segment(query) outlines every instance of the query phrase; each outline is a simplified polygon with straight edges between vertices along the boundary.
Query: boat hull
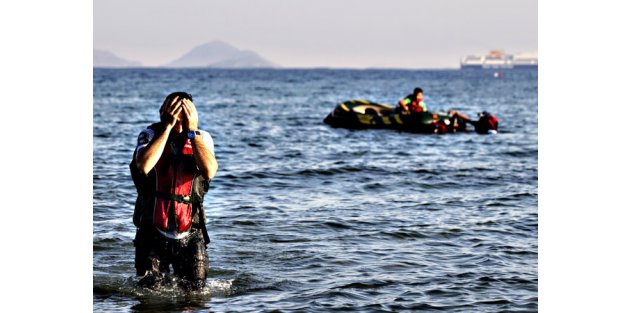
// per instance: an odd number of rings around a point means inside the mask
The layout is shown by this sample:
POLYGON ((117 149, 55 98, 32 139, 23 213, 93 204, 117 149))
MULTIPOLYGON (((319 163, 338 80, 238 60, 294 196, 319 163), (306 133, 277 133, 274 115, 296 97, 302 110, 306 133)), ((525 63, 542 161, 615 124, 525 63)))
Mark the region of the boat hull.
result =
POLYGON ((402 114, 396 111, 394 107, 386 104, 382 104, 360 99, 346 101, 337 105, 333 111, 327 115, 323 122, 333 127, 353 129, 395 129, 403 131, 418 133, 444 133, 465 130, 465 123, 452 118, 447 113, 441 113, 425 112, 409 114, 402 114))

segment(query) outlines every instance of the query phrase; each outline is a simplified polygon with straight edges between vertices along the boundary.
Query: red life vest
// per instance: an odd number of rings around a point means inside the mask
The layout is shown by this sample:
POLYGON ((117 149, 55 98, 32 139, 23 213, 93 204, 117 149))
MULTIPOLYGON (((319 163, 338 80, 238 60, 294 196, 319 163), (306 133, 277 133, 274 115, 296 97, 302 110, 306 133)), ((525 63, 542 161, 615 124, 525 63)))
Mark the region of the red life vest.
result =
MULTIPOLYGON (((197 226, 205 231, 205 215, 203 211, 203 198, 209 187, 209 181, 203 178, 197 168, 193 155, 192 144, 185 134, 170 136, 162 154, 155 166, 147 175, 143 175, 137 168, 133 159, 130 165, 132 177, 138 193, 134 215, 134 224, 138 227, 145 227, 151 225, 164 232, 176 234, 185 232, 193 226, 197 226)), ((161 131, 158 123, 148 126, 157 134, 161 131)))
POLYGON ((480 117, 478 121, 474 122, 473 124, 475 127, 475 131, 480 134, 487 134, 490 130, 497 131, 498 131, 499 123, 499 119, 490 113, 484 112, 480 117))
POLYGON ((407 102, 409 110, 412 112, 418 113, 426 111, 426 104, 422 101, 418 101, 416 97, 412 93, 403 99, 407 102))
POLYGON ((410 108, 410 111, 417 113, 423 112, 426 111, 426 106, 425 106, 423 101, 420 102, 416 100, 415 101, 411 101, 409 108, 410 108))
POLYGON ((497 130, 499 121, 496 117, 490 114, 488 114, 488 120, 489 128, 493 130, 497 130))
POLYGON ((155 166, 156 176, 155 186, 156 196, 153 213, 153 224, 159 229, 167 232, 175 230, 180 233, 189 229, 192 225, 192 199, 191 199, 193 179, 198 172, 192 154, 192 147, 190 139, 181 140, 171 140, 170 138, 161 157, 155 166))
POLYGON ((448 131, 448 127, 445 124, 441 122, 434 121, 431 123, 434 127, 434 133, 439 134, 444 134, 448 131))

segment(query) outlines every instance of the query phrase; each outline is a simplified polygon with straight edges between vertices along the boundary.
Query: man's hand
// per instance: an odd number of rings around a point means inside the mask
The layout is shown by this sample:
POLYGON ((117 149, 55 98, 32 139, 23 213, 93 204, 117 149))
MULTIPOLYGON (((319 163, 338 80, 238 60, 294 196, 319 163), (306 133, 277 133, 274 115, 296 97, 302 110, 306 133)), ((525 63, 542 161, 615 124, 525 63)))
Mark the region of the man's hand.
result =
POLYGON ((399 101, 399 105, 402 109, 402 114, 405 115, 409 114, 409 109, 407 105, 407 99, 402 99, 399 101))
POLYGON ((193 102, 187 99, 182 99, 182 106, 184 113, 183 122, 183 126, 186 131, 198 130, 198 114, 193 102))
POLYGON ((174 97, 171 99, 165 99, 164 103, 160 109, 160 119, 163 125, 168 129, 172 128, 177 123, 179 114, 181 113, 182 107, 182 101, 180 101, 179 97, 174 97))

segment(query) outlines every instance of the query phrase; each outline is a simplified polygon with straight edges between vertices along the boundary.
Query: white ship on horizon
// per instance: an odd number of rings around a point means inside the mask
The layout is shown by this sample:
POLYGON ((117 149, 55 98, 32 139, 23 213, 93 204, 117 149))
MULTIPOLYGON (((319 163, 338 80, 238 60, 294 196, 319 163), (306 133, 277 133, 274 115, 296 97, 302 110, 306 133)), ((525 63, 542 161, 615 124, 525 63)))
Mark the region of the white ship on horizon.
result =
POLYGON ((537 53, 523 53, 514 55, 508 54, 501 50, 491 50, 488 54, 481 56, 471 55, 461 58, 460 63, 460 68, 463 69, 469 68, 478 69, 515 69, 526 68, 537 69, 538 65, 538 58, 537 53))

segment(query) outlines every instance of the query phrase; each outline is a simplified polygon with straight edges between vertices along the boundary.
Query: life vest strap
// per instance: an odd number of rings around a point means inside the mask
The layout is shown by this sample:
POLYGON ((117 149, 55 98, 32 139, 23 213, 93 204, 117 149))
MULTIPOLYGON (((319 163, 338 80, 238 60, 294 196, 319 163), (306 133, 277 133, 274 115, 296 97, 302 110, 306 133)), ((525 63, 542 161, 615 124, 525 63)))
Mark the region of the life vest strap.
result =
POLYGON ((195 198, 198 198, 190 195, 184 195, 170 194, 158 192, 157 193, 156 191, 155 196, 162 199, 175 201, 180 203, 189 204, 190 204, 194 202, 200 202, 195 198))

